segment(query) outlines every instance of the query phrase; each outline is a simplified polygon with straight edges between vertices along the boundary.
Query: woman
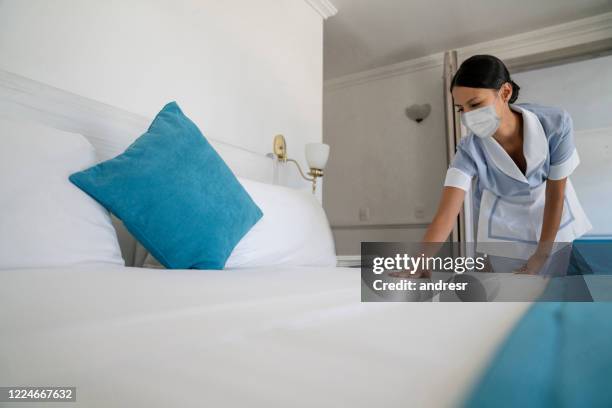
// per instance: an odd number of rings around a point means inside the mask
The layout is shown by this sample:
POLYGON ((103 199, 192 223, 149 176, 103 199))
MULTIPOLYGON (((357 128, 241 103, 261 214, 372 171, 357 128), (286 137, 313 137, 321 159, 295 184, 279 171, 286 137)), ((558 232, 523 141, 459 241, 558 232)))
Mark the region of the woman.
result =
POLYGON ((424 242, 442 242, 447 239, 455 223, 466 193, 472 187, 472 179, 476 178, 474 198, 478 210, 477 250, 491 255, 521 260, 522 272, 536 275, 557 247, 554 242, 571 242, 591 228, 568 177, 580 163, 573 139, 572 121, 568 113, 561 109, 531 104, 514 104, 518 97, 520 87, 513 82, 504 63, 491 55, 476 55, 463 62, 452 81, 451 90, 455 106, 461 114, 461 121, 470 133, 459 142, 455 156, 447 172, 439 208, 424 238, 424 242))

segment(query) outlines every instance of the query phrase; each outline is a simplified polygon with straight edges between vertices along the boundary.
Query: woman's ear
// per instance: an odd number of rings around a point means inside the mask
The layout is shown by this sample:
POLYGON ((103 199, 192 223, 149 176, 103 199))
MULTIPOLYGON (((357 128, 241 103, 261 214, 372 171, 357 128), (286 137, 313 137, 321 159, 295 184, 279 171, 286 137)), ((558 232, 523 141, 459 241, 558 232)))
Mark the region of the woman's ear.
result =
POLYGON ((502 85, 500 94, 502 99, 504 103, 508 103, 512 96, 513 88, 512 90, 512 85, 508 82, 507 82, 502 85))

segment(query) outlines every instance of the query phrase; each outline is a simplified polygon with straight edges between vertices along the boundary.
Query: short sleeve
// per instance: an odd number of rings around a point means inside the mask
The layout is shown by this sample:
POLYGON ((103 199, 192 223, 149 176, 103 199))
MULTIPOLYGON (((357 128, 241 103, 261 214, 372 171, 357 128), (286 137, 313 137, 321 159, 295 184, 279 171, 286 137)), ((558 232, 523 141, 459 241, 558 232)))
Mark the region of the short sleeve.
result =
POLYGON ((550 166, 548 179, 555 180, 559 180, 567 177, 573 172, 580 162, 578 154, 575 145, 572 119, 568 113, 564 112, 560 129, 557 135, 552 136, 549 142, 550 148, 550 166))
POLYGON ((456 153, 447 171, 444 186, 451 187, 455 187, 466 191, 470 190, 472 178, 476 175, 476 167, 472 158, 462 149, 458 148, 456 153))

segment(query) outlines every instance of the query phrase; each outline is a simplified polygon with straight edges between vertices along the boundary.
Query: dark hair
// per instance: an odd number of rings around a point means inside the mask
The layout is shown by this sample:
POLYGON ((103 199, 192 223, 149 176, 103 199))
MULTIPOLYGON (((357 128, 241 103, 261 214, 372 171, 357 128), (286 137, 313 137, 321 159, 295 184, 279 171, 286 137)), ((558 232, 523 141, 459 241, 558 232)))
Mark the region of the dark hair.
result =
POLYGON ((504 63, 496 57, 489 55, 474 55, 463 62, 454 76, 450 88, 451 92, 455 86, 461 86, 475 88, 500 89, 503 84, 510 83, 512 87, 512 95, 508 103, 514 103, 518 97, 520 88, 511 78, 508 70, 504 63))

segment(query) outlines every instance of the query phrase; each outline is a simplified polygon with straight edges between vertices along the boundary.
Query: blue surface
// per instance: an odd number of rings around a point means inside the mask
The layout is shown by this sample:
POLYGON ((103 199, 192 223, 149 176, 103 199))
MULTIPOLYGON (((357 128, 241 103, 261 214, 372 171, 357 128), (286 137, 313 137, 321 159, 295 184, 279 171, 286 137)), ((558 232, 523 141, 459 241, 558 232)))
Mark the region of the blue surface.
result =
POLYGON ((537 407, 541 408, 586 407, 592 408, 612 406, 612 303, 536 303, 528 312, 502 346, 481 380, 476 386, 464 406, 469 408, 490 407, 537 407))
MULTIPOLYGON (((470 408, 491 407, 540 407, 544 408, 583 407, 612 407, 612 303, 544 302, 535 303, 504 342, 463 405, 470 408)), ((583 287, 587 282, 591 294, 600 290, 603 296, 598 296, 609 301, 612 290, 610 271, 612 267, 612 239, 592 240, 575 240, 570 268, 571 276, 551 280, 551 292, 565 294, 583 287), (575 281, 581 281, 583 285, 574 285, 575 281)))
POLYGON ((162 109, 153 121, 146 133, 141 136, 121 155, 70 176, 70 180, 122 220, 129 231, 167 268, 223 269, 227 259, 238 242, 262 216, 262 213, 228 167, 208 142, 194 123, 186 117, 175 102, 171 102, 162 109))
POLYGON ((603 237, 601 238, 586 238, 573 241, 573 251, 568 274, 577 274, 612 275, 612 238, 603 237))

